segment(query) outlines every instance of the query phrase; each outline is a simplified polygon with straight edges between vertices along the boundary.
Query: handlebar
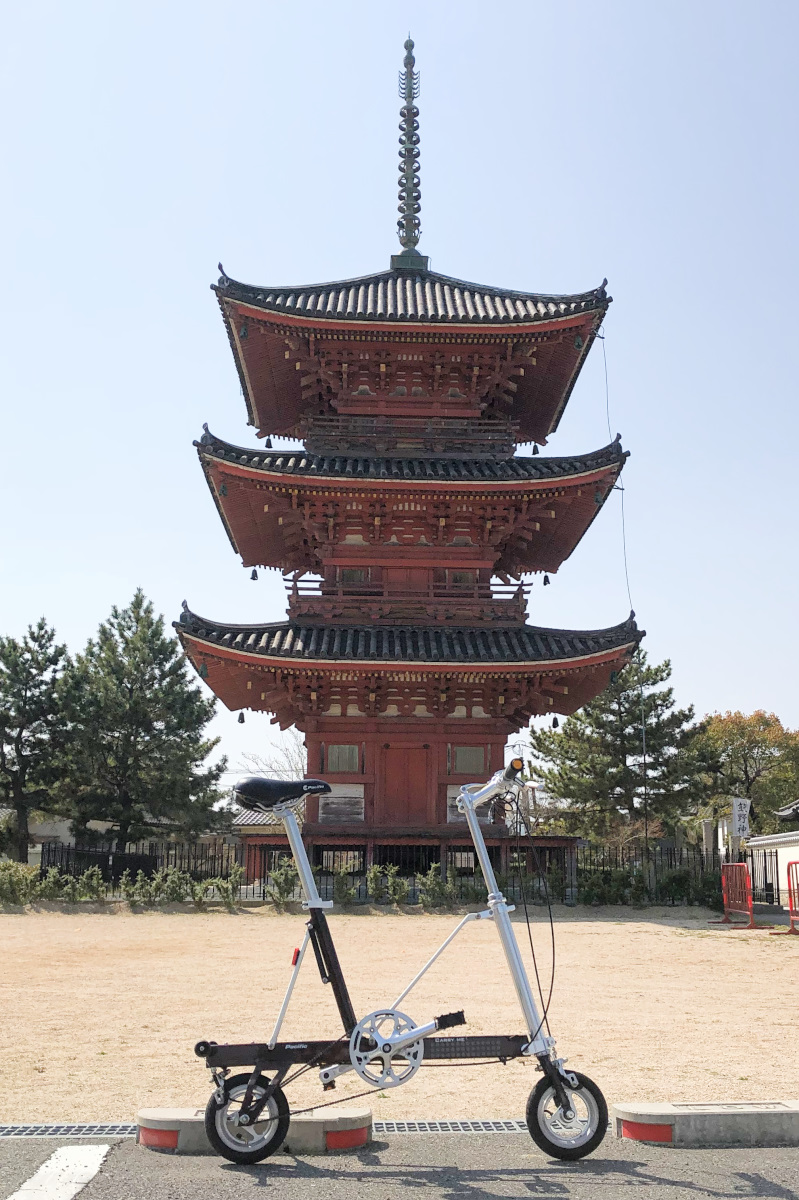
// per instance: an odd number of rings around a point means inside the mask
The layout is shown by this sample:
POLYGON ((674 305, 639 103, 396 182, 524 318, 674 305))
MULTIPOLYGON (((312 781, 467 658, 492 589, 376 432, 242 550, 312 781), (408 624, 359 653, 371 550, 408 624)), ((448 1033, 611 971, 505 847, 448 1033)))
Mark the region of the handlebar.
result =
POLYGON ((475 807, 477 807, 498 795, 503 794, 508 790, 507 785, 516 782, 516 778, 523 768, 523 763, 521 759, 513 759, 506 768, 495 773, 485 786, 481 787, 474 785, 464 785, 462 791, 468 792, 475 807))
POLYGON ((523 768, 523 760, 514 757, 504 770, 502 778, 506 781, 513 781, 523 768))

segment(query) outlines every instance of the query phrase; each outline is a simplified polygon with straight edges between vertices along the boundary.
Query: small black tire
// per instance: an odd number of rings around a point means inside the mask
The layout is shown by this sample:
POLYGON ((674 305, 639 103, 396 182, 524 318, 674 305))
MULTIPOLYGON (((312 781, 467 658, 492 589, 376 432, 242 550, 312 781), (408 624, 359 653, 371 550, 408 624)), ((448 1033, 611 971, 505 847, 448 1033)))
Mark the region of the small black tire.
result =
MULTIPOLYGON (((289 1105, 284 1093, 279 1087, 273 1092, 262 1115, 266 1120, 260 1120, 252 1127, 238 1127, 255 1135, 248 1144, 246 1136, 239 1137, 233 1131, 235 1127, 228 1123, 228 1113, 231 1103, 242 1098, 251 1076, 245 1073, 224 1081, 224 1099, 220 1104, 214 1091, 205 1110, 205 1129, 209 1142, 218 1153, 233 1163, 250 1165, 258 1162, 277 1152, 287 1136, 290 1122, 289 1105)), ((269 1085, 269 1080, 261 1074, 257 1080, 255 1094, 263 1093, 269 1085)))
POLYGON ((575 1116, 574 1122, 557 1122, 557 1115, 560 1111, 552 1084, 546 1076, 539 1080, 527 1099, 526 1120, 531 1137, 538 1147, 550 1156, 567 1161, 577 1160, 593 1152, 605 1137, 608 1125, 608 1113, 606 1101, 598 1086, 587 1075, 569 1072, 577 1078, 577 1087, 573 1088, 564 1079, 564 1085, 571 1098, 575 1116))

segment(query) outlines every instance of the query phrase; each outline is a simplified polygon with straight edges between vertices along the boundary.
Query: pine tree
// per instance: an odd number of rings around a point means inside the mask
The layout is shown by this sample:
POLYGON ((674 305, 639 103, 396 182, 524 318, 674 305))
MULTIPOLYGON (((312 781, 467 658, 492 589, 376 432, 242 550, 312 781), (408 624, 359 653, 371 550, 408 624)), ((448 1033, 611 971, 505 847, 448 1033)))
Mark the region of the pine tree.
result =
POLYGON ((54 791, 59 775, 59 756, 66 739, 68 725, 60 691, 62 673, 67 662, 65 646, 55 643, 55 634, 43 618, 34 626, 30 626, 21 640, 10 637, 0 637, 0 799, 13 813, 3 832, 3 843, 19 862, 27 862, 30 841, 29 818, 33 810, 52 810, 55 803, 54 791))
POLYGON ((138 589, 129 607, 113 612, 76 661, 70 688, 75 734, 68 770, 71 814, 76 836, 85 835, 90 820, 111 822, 115 828, 118 852, 129 842, 171 829, 189 835, 201 832, 213 823, 212 807, 220 797, 217 786, 226 764, 224 760, 208 767, 204 762, 219 740, 205 738, 204 731, 214 712, 215 699, 206 699, 191 681, 177 641, 165 633, 163 617, 155 617, 152 605, 138 589))
POLYGON ((664 687, 672 674, 669 660, 649 667, 645 652, 639 650, 632 661, 613 678, 605 691, 564 722, 560 731, 532 729, 533 769, 551 797, 563 803, 563 818, 573 831, 602 838, 618 832, 620 822, 628 826, 643 820, 651 832, 659 826, 668 830, 695 808, 705 786, 704 763, 697 751, 696 738, 701 726, 694 724, 694 708, 675 709, 672 687, 664 687))

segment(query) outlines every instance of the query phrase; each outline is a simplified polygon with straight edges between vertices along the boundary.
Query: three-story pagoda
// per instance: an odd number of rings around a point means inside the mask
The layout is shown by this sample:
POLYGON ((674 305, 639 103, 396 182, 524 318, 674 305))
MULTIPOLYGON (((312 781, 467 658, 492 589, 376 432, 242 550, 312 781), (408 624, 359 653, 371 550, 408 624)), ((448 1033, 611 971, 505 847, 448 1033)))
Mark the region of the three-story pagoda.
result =
MULTIPOLYGON (((627 458, 618 441, 589 454, 545 458, 537 452, 555 430, 609 304, 605 285, 577 295, 545 295, 480 286, 434 272, 419 251, 418 79, 409 39, 399 85, 402 98, 399 252, 385 272, 341 282, 299 287, 256 287, 221 275, 216 291, 245 398, 249 422, 267 448, 242 448, 206 432, 196 445, 206 479, 233 548, 245 566, 279 568, 289 583, 288 621, 238 626, 197 616, 186 607, 177 626, 185 651, 205 682, 229 709, 267 711, 282 728, 296 725, 305 735, 309 772, 333 783, 332 796, 309 800, 303 832, 320 866, 334 846, 359 855, 361 862, 447 863, 465 837, 455 803, 460 784, 482 779, 502 764, 506 739, 534 716, 572 713, 604 689, 642 637, 633 619, 600 631, 544 629, 526 623, 526 576, 559 570, 601 510, 627 458), (295 450, 271 450, 270 434, 300 441, 295 450), (515 456, 516 444, 533 442, 535 456, 515 456)), ((488 842, 499 856, 508 832, 498 817, 488 842)))

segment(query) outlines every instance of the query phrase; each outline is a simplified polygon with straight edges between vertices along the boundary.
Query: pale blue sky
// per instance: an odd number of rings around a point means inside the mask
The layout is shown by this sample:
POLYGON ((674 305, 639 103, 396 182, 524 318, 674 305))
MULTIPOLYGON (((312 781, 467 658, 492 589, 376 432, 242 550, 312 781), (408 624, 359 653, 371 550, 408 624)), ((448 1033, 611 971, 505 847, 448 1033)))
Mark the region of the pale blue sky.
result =
MULTIPOLYGON (((284 588, 276 572, 253 584, 231 551, 191 445, 204 421, 229 441, 254 444, 211 284, 220 258, 230 275, 253 283, 314 283, 385 269, 396 246, 397 76, 409 24, 421 73, 422 243, 435 269, 479 283, 553 292, 587 290, 607 276, 614 300, 606 322, 612 432, 620 431, 632 457, 624 474, 631 590, 650 656, 672 658, 678 700, 705 710, 766 707, 798 726, 796 604, 796 134, 799 7, 794 0, 588 3, 306 3, 32 2, 5 7, 2 55, 3 187, 0 204, 4 240, 0 628, 16 635, 43 612, 72 649, 78 649, 114 603, 125 604, 139 584, 171 620, 185 597, 199 613, 231 622, 282 619, 284 588)), ((592 628, 622 621, 628 612, 617 495, 547 590, 534 586, 530 619, 536 624, 592 628)), ((589 451, 607 441, 601 346, 596 345, 549 451, 555 454, 589 451)), ((232 757, 269 737, 268 717, 222 715, 215 722, 232 757)))

